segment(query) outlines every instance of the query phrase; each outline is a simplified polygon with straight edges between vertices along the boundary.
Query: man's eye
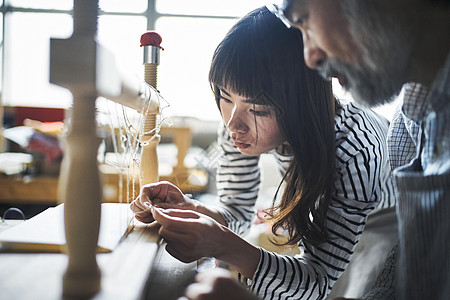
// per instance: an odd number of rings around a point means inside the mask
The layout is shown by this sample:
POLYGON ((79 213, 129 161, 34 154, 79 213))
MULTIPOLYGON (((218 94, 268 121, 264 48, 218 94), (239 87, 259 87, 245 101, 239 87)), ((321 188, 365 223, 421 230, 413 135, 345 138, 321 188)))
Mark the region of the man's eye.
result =
POLYGON ((292 16, 292 18, 291 22, 293 25, 300 26, 304 26, 305 23, 307 19, 307 15, 302 15, 298 16, 292 16))

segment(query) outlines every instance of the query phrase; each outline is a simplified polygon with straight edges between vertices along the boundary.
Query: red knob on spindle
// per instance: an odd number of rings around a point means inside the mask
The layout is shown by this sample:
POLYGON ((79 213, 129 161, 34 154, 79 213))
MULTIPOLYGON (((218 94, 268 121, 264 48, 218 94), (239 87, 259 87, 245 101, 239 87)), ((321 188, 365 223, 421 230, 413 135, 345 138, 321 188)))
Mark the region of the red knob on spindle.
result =
POLYGON ((140 45, 141 47, 146 46, 156 46, 163 50, 164 50, 164 48, 160 46, 162 39, 160 35, 157 32, 153 31, 147 31, 146 33, 142 34, 140 41, 140 45))

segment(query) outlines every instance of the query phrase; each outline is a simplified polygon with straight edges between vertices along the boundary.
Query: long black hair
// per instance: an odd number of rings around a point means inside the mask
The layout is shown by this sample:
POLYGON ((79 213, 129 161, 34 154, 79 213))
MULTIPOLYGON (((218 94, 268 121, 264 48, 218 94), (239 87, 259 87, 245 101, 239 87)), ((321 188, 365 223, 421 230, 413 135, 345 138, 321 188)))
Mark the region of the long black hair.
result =
POLYGON ((230 30, 214 52, 209 75, 209 80, 219 106, 219 94, 221 88, 226 88, 245 97, 259 99, 261 103, 274 107, 277 112, 277 122, 292 150, 294 157, 284 176, 286 185, 280 202, 267 211, 273 223, 272 231, 276 234, 279 228, 287 229, 289 236, 288 244, 294 244, 303 239, 315 244, 324 242, 329 236, 324 223, 334 182, 336 151, 334 125, 335 103, 330 82, 324 80, 314 71, 307 68, 303 55, 303 44, 301 32, 293 28, 289 29, 266 8, 262 7, 251 12, 236 23, 230 30))

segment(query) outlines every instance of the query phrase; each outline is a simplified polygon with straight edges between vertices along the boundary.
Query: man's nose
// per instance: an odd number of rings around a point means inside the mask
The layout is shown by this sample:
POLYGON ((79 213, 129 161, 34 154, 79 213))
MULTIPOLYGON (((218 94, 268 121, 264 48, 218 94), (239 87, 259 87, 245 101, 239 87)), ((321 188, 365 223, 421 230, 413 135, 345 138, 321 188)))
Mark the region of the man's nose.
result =
POLYGON ((305 62, 308 67, 312 69, 316 69, 320 67, 325 61, 327 57, 325 52, 319 47, 311 36, 307 33, 308 34, 303 34, 304 50, 304 54, 305 62))

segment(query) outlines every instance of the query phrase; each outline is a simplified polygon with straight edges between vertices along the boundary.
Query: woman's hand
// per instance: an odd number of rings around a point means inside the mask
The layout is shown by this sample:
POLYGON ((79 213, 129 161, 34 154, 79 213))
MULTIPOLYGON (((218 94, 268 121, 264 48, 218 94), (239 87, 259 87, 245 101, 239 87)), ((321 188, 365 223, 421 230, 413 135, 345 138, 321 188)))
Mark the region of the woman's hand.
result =
POLYGON ((191 210, 196 210, 198 205, 198 201, 191 199, 182 193, 178 187, 167 181, 162 181, 160 182, 144 185, 139 196, 131 203, 130 208, 135 214, 136 219, 145 223, 150 223, 154 221, 150 208, 151 206, 155 206, 163 208, 177 208, 191 210))
POLYGON ((196 282, 188 286, 185 293, 186 298, 193 300, 209 300, 207 299, 216 300, 227 300, 231 299, 238 300, 254 300, 258 299, 257 297, 246 289, 235 280, 230 272, 224 269, 218 268, 214 269, 209 269, 196 275, 196 282))
POLYGON ((225 234, 229 230, 210 217, 201 213, 189 210, 171 209, 163 209, 156 207, 152 207, 153 218, 160 224, 159 234, 167 244, 166 249, 168 253, 183 262, 191 262, 203 257, 218 257, 223 251, 227 251, 223 244, 226 239, 225 234))
POLYGON ((176 258, 185 263, 194 261, 203 257, 214 257, 226 263, 233 269, 247 277, 252 278, 259 262, 261 253, 259 248, 252 245, 212 218, 205 214, 189 210, 171 209, 164 209, 152 207, 153 218, 161 225, 159 231, 160 235, 167 243, 166 248, 167 252, 176 258))

